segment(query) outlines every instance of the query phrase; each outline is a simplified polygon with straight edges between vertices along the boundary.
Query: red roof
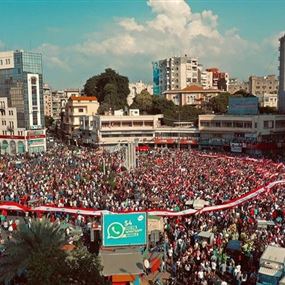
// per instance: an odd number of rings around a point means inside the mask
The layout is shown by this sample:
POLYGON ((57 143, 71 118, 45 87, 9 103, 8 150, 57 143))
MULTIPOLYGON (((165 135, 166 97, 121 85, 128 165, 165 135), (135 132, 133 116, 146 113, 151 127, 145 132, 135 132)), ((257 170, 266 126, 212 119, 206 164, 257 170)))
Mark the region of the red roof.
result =
POLYGON ((71 95, 70 100, 75 101, 97 101, 97 98, 94 96, 81 96, 75 97, 77 96, 72 96, 71 95))

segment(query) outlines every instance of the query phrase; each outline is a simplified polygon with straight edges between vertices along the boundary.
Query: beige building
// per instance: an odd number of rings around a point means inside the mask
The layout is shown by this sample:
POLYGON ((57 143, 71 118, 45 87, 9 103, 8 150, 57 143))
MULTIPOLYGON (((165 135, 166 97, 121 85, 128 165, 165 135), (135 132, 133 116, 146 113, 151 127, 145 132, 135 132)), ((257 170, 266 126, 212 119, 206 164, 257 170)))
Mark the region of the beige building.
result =
POLYGON ((249 82, 243 81, 239 81, 239 80, 235 78, 231 78, 230 80, 229 78, 228 88, 228 92, 231 94, 233 94, 237 92, 238 91, 243 90, 249 93, 249 82))
POLYGON ((65 110, 63 118, 63 129, 66 134, 70 136, 74 135, 79 131, 80 123, 80 118, 88 116, 92 116, 96 115, 99 107, 99 104, 96 97, 86 96, 82 96, 78 97, 70 97, 67 102, 65 106, 65 110))
POLYGON ((249 93, 250 93, 259 97, 260 96, 264 94, 277 94, 278 92, 278 80, 275 75, 270 75, 266 76, 250 76, 249 79, 249 93))
POLYGON ((226 141, 231 141, 234 139, 247 140, 259 142, 264 141, 273 141, 277 139, 282 140, 285 134, 285 115, 239 115, 214 115, 199 115, 199 128, 201 139, 220 139, 226 141))
POLYGON ((17 112, 15 107, 8 107, 8 102, 7 98, 0 98, 0 154, 8 154, 13 155, 18 154, 22 154, 26 152, 33 153, 42 152, 46 150, 46 135, 44 129, 36 130, 27 130, 24 128, 18 128, 17 123, 17 112))
POLYGON ((267 107, 276 108, 277 110, 278 104, 278 95, 276 94, 265 94, 267 93, 263 94, 261 98, 260 105, 263 107, 267 107))
POLYGON ((215 97, 223 92, 219 90, 215 89, 206 89, 199 85, 191 85, 181 90, 173 90, 167 91, 163 93, 164 97, 168 100, 173 101, 174 104, 180 106, 189 105, 197 107, 201 107, 204 103, 208 102, 211 98, 215 97))
POLYGON ((52 93, 51 88, 47 85, 49 84, 44 84, 43 89, 44 105, 44 115, 52 117, 53 116, 52 109, 52 93))

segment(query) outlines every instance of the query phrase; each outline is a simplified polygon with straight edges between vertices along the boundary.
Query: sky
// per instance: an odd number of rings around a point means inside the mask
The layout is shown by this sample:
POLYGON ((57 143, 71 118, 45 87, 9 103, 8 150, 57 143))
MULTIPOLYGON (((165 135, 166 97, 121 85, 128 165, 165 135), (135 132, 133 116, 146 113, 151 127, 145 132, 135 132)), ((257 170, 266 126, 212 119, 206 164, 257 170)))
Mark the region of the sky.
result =
POLYGON ((279 37, 285 33, 285 20, 284 16, 285 0, 240 0, 0 0, 0 51, 21 49, 40 52, 43 56, 44 81, 54 89, 73 88, 81 88, 89 77, 100 73, 109 67, 128 77, 131 82, 142 80, 150 84, 152 80, 152 62, 163 58, 187 54, 198 58, 203 67, 217 67, 224 71, 229 72, 230 77, 239 78, 245 80, 251 75, 257 75, 278 74, 278 55, 279 37))

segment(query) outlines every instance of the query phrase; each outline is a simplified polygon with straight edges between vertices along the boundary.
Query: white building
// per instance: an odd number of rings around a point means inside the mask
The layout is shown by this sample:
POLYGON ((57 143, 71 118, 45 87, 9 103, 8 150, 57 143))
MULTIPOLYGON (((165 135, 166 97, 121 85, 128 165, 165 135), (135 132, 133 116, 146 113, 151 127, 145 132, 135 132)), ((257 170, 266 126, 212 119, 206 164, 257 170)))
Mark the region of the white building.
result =
POLYGON ((134 99, 136 95, 141 93, 144 89, 145 90, 152 95, 153 95, 153 86, 150 84, 146 84, 141 81, 140 81, 133 83, 129 83, 130 94, 128 95, 127 100, 129 107, 132 104, 134 99))
POLYGON ((193 83, 199 83, 199 75, 198 71, 200 67, 198 63, 198 59, 186 55, 181 57, 173 57, 161 60, 153 63, 153 79, 154 95, 158 95, 168 90, 182 89, 189 85, 193 83))
POLYGON ((16 108, 12 107, 8 107, 8 98, 0 98, 0 154, 8 154, 12 155, 19 154, 27 152, 31 153, 44 152, 46 149, 46 135, 44 129, 36 130, 27 130, 24 128, 18 128, 17 121, 17 112, 16 108))
POLYGON ((213 84, 212 85, 213 81, 213 73, 208 71, 200 71, 200 83, 202 87, 207 89, 211 89, 213 84))
POLYGON ((261 95, 261 100, 260 105, 263 107, 267 107, 276 108, 277 110, 278 104, 278 98, 277 94, 266 94, 268 93, 261 95))
POLYGON ((137 141, 138 144, 159 145, 174 145, 172 144, 181 145, 197 145, 197 142, 199 135, 198 129, 192 127, 184 126, 174 127, 162 126, 161 121, 164 115, 140 115, 137 111, 129 110, 131 111, 129 115, 114 115, 94 116, 93 120, 89 117, 81 118, 80 128, 81 132, 82 142, 102 146, 122 145, 137 141))
POLYGON ((279 48, 280 54, 279 58, 280 62, 279 67, 279 82, 278 101, 278 108, 280 112, 285 113, 285 35, 279 39, 280 43, 280 47, 279 48))
POLYGON ((52 109, 52 93, 51 89, 48 84, 44 84, 43 86, 43 90, 44 106, 44 115, 52 117, 53 116, 52 109))

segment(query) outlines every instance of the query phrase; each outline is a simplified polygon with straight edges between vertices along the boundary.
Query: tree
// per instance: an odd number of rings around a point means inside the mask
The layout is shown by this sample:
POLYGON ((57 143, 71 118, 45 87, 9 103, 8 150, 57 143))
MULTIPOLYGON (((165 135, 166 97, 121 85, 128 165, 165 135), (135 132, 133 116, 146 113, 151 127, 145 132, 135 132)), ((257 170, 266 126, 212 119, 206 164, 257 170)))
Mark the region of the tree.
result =
POLYGON ((6 250, 4 256, 0 260, 0 281, 10 281, 16 276, 25 272, 27 272, 27 277, 29 284, 59 284, 62 274, 62 264, 64 263, 65 255, 61 248, 65 243, 64 232, 60 229, 59 225, 53 224, 44 219, 43 221, 33 220, 30 227, 26 224, 21 224, 18 230, 13 233, 13 238, 7 241, 5 245, 6 250))
POLYGON ((96 96, 99 103, 102 104, 102 103, 106 105, 105 110, 106 108, 119 109, 124 108, 127 104, 127 97, 130 92, 128 85, 129 81, 127 77, 120 75, 113 70, 109 68, 102 73, 92 77, 87 80, 84 87, 84 91, 87 96, 96 96))
POLYGON ((201 109, 199 109, 193 106, 185 105, 180 108, 181 115, 180 113, 180 120, 183 121, 195 121, 197 120, 199 115, 203 114, 205 112, 201 109))
POLYGON ((25 275, 28 284, 58 285, 77 284, 106 284, 103 278, 100 274, 101 268, 97 257, 88 252, 86 248, 80 245, 73 251, 69 252, 64 251, 63 247, 67 242, 64 232, 58 224, 52 223, 45 219, 41 220, 33 220, 29 226, 26 224, 21 224, 18 230, 13 233, 13 237, 5 243, 5 251, 4 256, 0 258, 0 281, 9 281, 18 275, 25 275), (93 283, 89 281, 93 278, 93 283))
POLYGON ((229 97, 232 96, 228 93, 222 93, 210 99, 208 104, 207 105, 208 108, 215 113, 224 113, 228 110, 227 109, 229 102, 229 97))
POLYGON ((263 107, 259 106, 259 112, 262 114, 275 114, 277 113, 277 109, 274 107, 268 107, 270 106, 263 107))
POLYGON ((242 89, 238 91, 236 91, 233 95, 233 96, 240 97, 255 97, 254 95, 242 89))
POLYGON ((151 114, 153 105, 153 100, 154 96, 150 94, 147 90, 143 90, 141 93, 136 95, 133 102, 131 106, 131 108, 138 109, 143 113, 151 114))

